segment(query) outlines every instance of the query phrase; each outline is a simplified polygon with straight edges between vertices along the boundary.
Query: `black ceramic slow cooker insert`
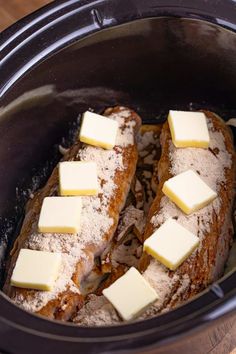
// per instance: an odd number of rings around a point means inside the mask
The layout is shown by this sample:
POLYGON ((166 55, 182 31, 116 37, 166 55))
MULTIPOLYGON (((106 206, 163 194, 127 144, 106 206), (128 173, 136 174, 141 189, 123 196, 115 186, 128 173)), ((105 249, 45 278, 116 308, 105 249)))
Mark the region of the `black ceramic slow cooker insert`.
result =
MULTIPOLYGON (((1 134, 0 155, 0 178, 1 182, 0 205, 0 235, 1 277, 3 283, 5 260, 21 222, 25 203, 28 197, 28 190, 39 187, 44 184, 58 159, 57 144, 70 141, 77 123, 77 115, 91 107, 98 112, 106 107, 118 104, 127 105, 135 109, 143 118, 144 122, 161 121, 169 109, 209 108, 227 119, 236 116, 236 2, 227 0, 145 0, 113 0, 81 1, 72 0, 67 1, 56 1, 15 24, 0 35, 0 130, 1 134)), ((0 352, 13 354, 68 353, 180 353, 205 353, 210 349, 204 340, 216 327, 221 328, 235 317, 236 303, 236 271, 233 271, 192 301, 173 311, 152 319, 130 324, 104 328, 83 328, 67 323, 54 322, 26 312, 15 306, 1 291, 0 296, 0 352)))

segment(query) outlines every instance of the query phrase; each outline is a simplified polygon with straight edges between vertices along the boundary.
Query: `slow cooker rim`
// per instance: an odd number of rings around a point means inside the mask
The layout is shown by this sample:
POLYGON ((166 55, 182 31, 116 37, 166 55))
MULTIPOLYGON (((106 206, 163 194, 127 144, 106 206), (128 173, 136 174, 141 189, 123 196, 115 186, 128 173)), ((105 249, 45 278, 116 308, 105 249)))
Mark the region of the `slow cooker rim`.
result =
MULTIPOLYGON (((57 0, 54 2, 48 3, 39 9, 25 16, 5 29, 0 33, 0 50, 1 50, 12 41, 23 33, 32 27, 38 24, 46 18, 48 18, 52 15, 68 8, 68 11, 75 4, 81 3, 80 7, 85 4, 89 4, 93 6, 101 2, 106 2, 107 0, 57 0)), ((196 10, 200 10, 201 4, 199 3, 197 7, 193 8, 189 6, 187 7, 183 6, 186 1, 177 0, 173 5, 173 0, 168 0, 164 2, 160 1, 158 2, 164 3, 158 6, 168 9, 167 8, 176 10, 176 15, 178 15, 178 10, 181 6, 182 9, 181 12, 187 11, 191 11, 191 15, 194 17, 196 10), (176 5, 176 2, 180 4, 176 5)), ((234 19, 233 17, 229 20, 225 19, 222 15, 218 17, 216 10, 214 16, 210 15, 208 19, 205 14, 200 16, 203 17, 211 22, 215 23, 230 29, 231 30, 236 30, 236 25, 230 20, 234 19)), ((235 4, 230 0, 226 0, 224 4, 226 8, 227 2, 231 6, 235 4)), ((213 0, 212 3, 212 10, 215 6, 215 3, 218 4, 223 2, 213 0)), ((206 7, 204 10, 206 11, 206 7)))
MULTIPOLYGON (((48 19, 62 9, 59 5, 63 4, 63 9, 67 8, 68 12, 74 5, 76 1, 72 0, 66 1, 61 0, 51 4, 28 16, 11 27, 2 34, 0 36, 0 46, 7 42, 11 37, 15 35, 27 24, 33 24, 32 26, 38 25, 48 17, 48 19), (38 23, 36 19, 42 18, 38 23)), ((220 298, 219 293, 212 289, 208 289, 194 300, 191 301, 191 305, 195 303, 200 299, 209 296, 209 299, 214 300, 214 306, 199 317, 199 321, 194 327, 194 329, 210 320, 215 319, 230 312, 236 306, 229 307, 228 311, 223 311, 225 304, 225 298, 220 298)), ((108 329, 106 326, 106 339, 107 337, 107 332, 114 331, 119 332, 122 328, 127 334, 127 328, 132 325, 132 332, 136 332, 137 335, 141 335, 138 329, 144 323, 146 328, 148 322, 152 328, 157 326, 158 322, 163 321, 164 318, 168 319, 175 314, 181 313, 187 305, 184 305, 179 308, 169 313, 160 316, 156 318, 130 324, 126 324, 118 327, 112 326, 108 329)), ((11 314, 8 313, 5 318, 10 320, 14 318, 14 322, 22 316, 27 322, 29 317, 37 329, 39 322, 39 317, 28 313, 19 308, 15 305, 2 293, 0 293, 0 307, 11 306, 11 314), (13 314, 20 315, 15 317, 13 314)), ((223 291, 227 293, 229 300, 235 299, 236 295, 236 291, 228 291, 236 280, 236 270, 225 278, 221 279, 218 284, 223 291)), ((229 21, 215 16, 209 17, 202 16, 201 20, 206 20, 213 23, 222 25, 231 30, 235 31, 235 25, 229 21)), ((43 328, 47 322, 51 327, 60 326, 64 331, 65 327, 76 329, 77 332, 84 330, 83 328, 68 324, 64 325, 41 318, 40 321, 44 322, 43 328)), ((90 4, 91 6, 95 3, 104 4, 108 1, 105 0, 99 1, 79 1, 81 5, 86 4, 90 4)), ((123 24, 122 19, 118 21, 113 22, 108 25, 103 26, 102 29, 123 24)), ((27 35, 27 29, 26 32, 22 32, 16 40, 20 41, 22 34, 27 35)), ((5 54, 11 52, 11 48, 5 47, 5 54)), ((195 18, 196 13, 192 10, 192 17, 188 15, 188 18, 195 18)), ((99 331, 104 331, 104 328, 96 328, 96 336, 99 331)), ((99 26, 90 32, 91 33, 101 30, 99 26)), ((171 5, 172 1, 165 1, 166 7, 168 9, 168 4, 171 5)), ((180 10, 176 6, 177 10, 176 15, 180 14, 180 10)), ((126 17, 124 15, 123 19, 125 22, 129 22, 126 17)), ((28 31, 33 29, 29 26, 28 31)), ((87 332, 90 328, 85 328, 87 332)), ((46 332, 51 332, 48 328, 46 332)), ((95 329, 91 327, 92 332, 95 329)), ((228 1, 229 5, 232 1, 228 1)), ((91 335, 89 338, 91 342, 91 335)), ((134 18, 131 19, 133 22, 134 18)))
POLYGON ((170 342, 172 338, 197 330, 201 327, 211 322, 217 321, 222 315, 230 317, 235 309, 235 301, 236 291, 232 291, 223 298, 225 299, 219 299, 212 302, 209 299, 213 299, 216 295, 211 289, 207 289, 204 294, 200 294, 193 299, 174 310, 154 318, 144 320, 115 326, 85 327, 80 326, 70 323, 63 323, 59 321, 55 321, 26 311, 13 303, 5 294, 1 293, 0 306, 3 310, 0 317, 1 320, 12 327, 19 329, 23 332, 25 332, 47 338, 51 338, 59 340, 66 340, 78 342, 107 342, 112 340, 121 341, 133 338, 143 338, 152 334, 158 335, 158 343, 170 342), (193 305, 197 302, 201 305, 201 300, 204 295, 209 296, 208 305, 203 307, 198 305, 198 311, 192 312, 193 305), (222 307, 220 307, 220 302, 225 308, 222 314, 222 307), (187 314, 183 314, 184 309, 187 314))
MULTIPOLYGON (((40 60, 37 61, 19 71, 18 75, 12 75, 10 80, 7 70, 2 70, 2 74, 0 88, 0 99, 11 86, 30 69, 56 52, 79 39, 106 28, 117 26, 131 21, 153 17, 169 16, 174 17, 181 17, 204 20, 228 29, 232 31, 236 31, 235 19, 233 15, 236 6, 232 0, 220 1, 215 0, 210 3, 206 4, 204 0, 199 0, 197 6, 189 6, 188 0, 152 0, 145 4, 140 0, 135 1, 135 6, 132 1, 126 3, 127 8, 112 13, 113 4, 118 4, 121 0, 59 0, 49 4, 18 21, 0 34, 0 47, 1 57, 0 66, 4 69, 8 62, 5 57, 16 60, 22 46, 25 42, 25 38, 37 35, 39 37, 44 29, 46 22, 46 27, 51 24, 56 27, 65 20, 65 13, 78 16, 82 14, 81 19, 86 17, 86 31, 80 31, 72 38, 65 39, 58 46, 53 48, 42 56, 43 50, 40 53, 40 60), (19 47, 19 50, 15 50, 19 47)), ((50 47, 46 40, 45 47, 50 47)))

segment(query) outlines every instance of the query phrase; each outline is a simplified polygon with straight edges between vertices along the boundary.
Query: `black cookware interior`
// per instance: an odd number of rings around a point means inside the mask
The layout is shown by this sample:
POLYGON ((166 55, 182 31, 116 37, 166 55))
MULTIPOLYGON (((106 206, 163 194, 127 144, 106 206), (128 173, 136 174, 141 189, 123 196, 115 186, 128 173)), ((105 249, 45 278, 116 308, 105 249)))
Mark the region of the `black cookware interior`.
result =
MULTIPOLYGON (((158 122, 164 119, 169 109, 191 109, 208 108, 218 113, 226 119, 236 116, 236 34, 212 23, 193 19, 163 17, 136 21, 101 31, 74 43, 55 53, 30 70, 7 89, 2 97, 2 106, 6 106, 0 113, 1 144, 0 149, 0 173, 1 187, 0 203, 2 252, 9 248, 20 224, 25 202, 32 190, 44 184, 52 169, 60 157, 57 144, 63 143, 66 147, 73 138, 75 129, 78 125, 77 115, 90 107, 99 112, 109 105, 122 104, 134 108, 142 117, 144 122, 158 122)), ((210 293, 208 300, 202 300, 203 307, 210 302, 217 303, 220 294, 210 293)), ((225 280, 221 285, 222 292, 230 293, 232 289, 231 280, 225 280)), ((198 309, 199 302, 192 305, 193 312, 198 309)), ((184 317, 185 306, 181 311, 184 317)), ((29 48, 28 55, 32 57, 29 48)))

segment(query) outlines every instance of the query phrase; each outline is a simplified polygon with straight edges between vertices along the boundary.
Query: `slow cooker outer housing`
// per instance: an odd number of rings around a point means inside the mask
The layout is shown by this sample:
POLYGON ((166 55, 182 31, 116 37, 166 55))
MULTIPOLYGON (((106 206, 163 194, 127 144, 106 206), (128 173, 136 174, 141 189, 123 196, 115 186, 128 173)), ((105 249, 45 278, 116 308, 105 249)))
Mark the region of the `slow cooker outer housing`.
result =
MULTIPOLYGON (((22 195, 18 196, 16 205, 15 186, 22 190, 29 185, 29 180, 47 163, 47 159, 53 154, 53 147, 71 126, 76 119, 76 115, 89 107, 99 110, 107 106, 118 103, 130 105, 143 115, 145 121, 155 120, 158 113, 165 114, 169 107, 188 108, 190 102, 193 107, 211 107, 226 116, 235 114, 236 74, 236 38, 234 33, 236 20, 235 14, 236 6, 233 1, 142 1, 102 0, 98 1, 58 1, 27 17, 3 32, 0 37, 1 78, 0 87, 1 107, 15 102, 15 106, 6 112, 1 111, 0 128, 2 133, 0 152, 0 176, 2 183, 2 194, 0 199, 1 235, 3 240, 10 222, 15 221, 13 215, 19 216, 24 199, 22 195), (14 100, 26 93, 44 85, 54 85, 51 93, 38 100, 33 99, 25 105, 14 100)), ((160 353, 177 352, 205 353, 210 349, 209 336, 217 327, 223 330, 230 320, 235 319, 236 299, 236 273, 232 273, 190 303, 157 318, 132 324, 107 328, 81 328, 68 324, 55 323, 23 311, 11 303, 4 294, 0 293, 0 352, 20 354, 50 352, 65 353, 94 353, 131 352, 160 353)), ((52 167, 49 162, 47 174, 52 167)), ((43 173, 44 181, 47 173, 43 173)))

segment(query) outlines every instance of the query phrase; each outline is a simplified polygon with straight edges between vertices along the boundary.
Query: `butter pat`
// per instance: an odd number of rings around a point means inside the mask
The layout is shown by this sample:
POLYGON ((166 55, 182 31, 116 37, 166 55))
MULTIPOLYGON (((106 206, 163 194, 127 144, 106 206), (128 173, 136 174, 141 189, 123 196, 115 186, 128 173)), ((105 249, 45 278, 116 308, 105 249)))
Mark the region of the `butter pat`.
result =
POLYGON ((44 233, 77 233, 80 228, 80 222, 82 205, 82 201, 81 197, 46 197, 44 199, 40 214, 38 225, 38 231, 44 233))
POLYGON ((123 319, 128 321, 136 317, 140 314, 150 305, 155 301, 158 297, 155 291, 137 270, 132 266, 124 275, 117 280, 109 287, 103 290, 103 294, 112 304, 118 312, 123 319))
POLYGON ((52 290, 56 279, 57 279, 61 262, 61 253, 53 253, 41 251, 37 251, 28 249, 21 249, 11 278, 11 285, 17 287, 48 291, 52 290))
POLYGON ((187 214, 190 214, 204 207, 217 197, 217 193, 210 188, 199 176, 198 174, 191 170, 188 170, 170 179, 165 182, 162 189, 163 193, 183 211, 187 214))
POLYGON ((144 251, 151 255, 155 258, 161 263, 171 270, 175 270, 180 265, 184 262, 199 244, 199 238, 193 234, 178 223, 174 220, 170 218, 155 231, 144 243, 144 251))
POLYGON ((118 122, 109 118, 87 111, 83 114, 83 118, 80 133, 80 141, 88 144, 100 147, 107 149, 112 149, 115 145, 116 141, 116 137, 118 129, 118 122))
POLYGON ((201 112, 195 112, 177 111, 169 110, 168 121, 171 133, 172 139, 173 144, 177 147, 191 147, 208 148, 210 140, 209 135, 206 118, 205 114, 201 112))
POLYGON ((87 162, 74 161, 70 162, 61 162, 59 165, 59 174, 60 194, 66 196, 71 195, 69 196, 82 195, 97 195, 98 191, 98 183, 97 170, 97 166, 95 162, 87 162))

